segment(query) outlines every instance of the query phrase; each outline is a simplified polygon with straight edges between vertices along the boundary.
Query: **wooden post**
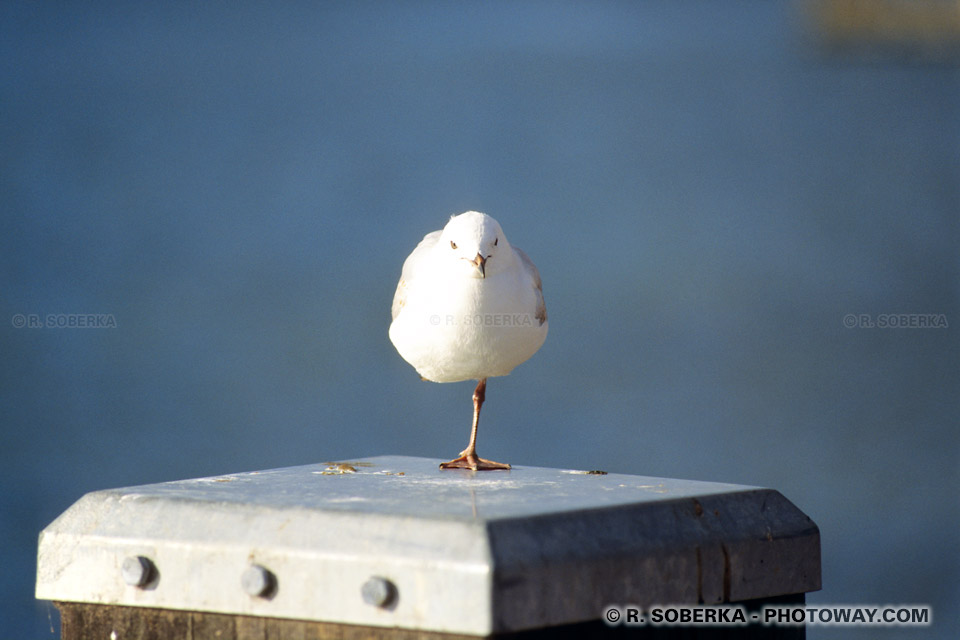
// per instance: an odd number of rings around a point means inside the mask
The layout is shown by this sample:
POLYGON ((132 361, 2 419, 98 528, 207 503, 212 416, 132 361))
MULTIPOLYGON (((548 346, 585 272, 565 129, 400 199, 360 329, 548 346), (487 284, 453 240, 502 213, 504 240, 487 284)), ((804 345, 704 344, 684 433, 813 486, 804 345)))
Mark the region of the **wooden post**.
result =
POLYGON ((516 467, 510 471, 438 470, 438 460, 387 456, 95 492, 84 497, 41 533, 36 597, 56 601, 61 612, 63 640, 95 637, 148 640, 411 639, 585 637, 724 637, 803 638, 804 627, 764 625, 751 615, 767 605, 802 605, 805 593, 820 588, 819 531, 813 522, 776 491, 751 487, 569 470, 516 467), (660 603, 693 609, 717 604, 750 612, 746 626, 633 626, 624 618, 612 626, 602 620, 608 609, 647 611, 660 603))

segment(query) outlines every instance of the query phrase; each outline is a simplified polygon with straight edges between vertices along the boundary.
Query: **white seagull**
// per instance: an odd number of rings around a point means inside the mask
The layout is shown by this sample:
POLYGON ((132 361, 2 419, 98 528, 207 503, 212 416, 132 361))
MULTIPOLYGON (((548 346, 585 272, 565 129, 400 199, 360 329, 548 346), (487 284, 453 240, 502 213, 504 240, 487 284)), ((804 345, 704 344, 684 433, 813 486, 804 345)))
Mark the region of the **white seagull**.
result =
POLYGON ((497 221, 486 214, 470 211, 451 218, 443 229, 427 234, 405 261, 393 301, 389 337, 401 356, 426 380, 442 383, 478 379, 473 396, 474 411, 469 445, 456 459, 440 464, 441 469, 460 468, 476 470, 509 469, 511 465, 478 458, 476 451, 477 428, 488 377, 506 375, 533 355, 544 343, 548 330, 547 316, 539 272, 528 256, 518 248, 511 246, 497 221))

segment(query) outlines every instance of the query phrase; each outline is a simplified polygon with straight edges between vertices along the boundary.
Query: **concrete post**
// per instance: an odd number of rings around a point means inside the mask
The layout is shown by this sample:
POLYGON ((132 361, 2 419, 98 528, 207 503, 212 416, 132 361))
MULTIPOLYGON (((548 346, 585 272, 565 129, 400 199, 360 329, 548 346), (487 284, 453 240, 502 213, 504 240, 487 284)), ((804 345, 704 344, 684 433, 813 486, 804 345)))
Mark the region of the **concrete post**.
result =
MULTIPOLYGON (((811 520, 775 490, 747 486, 519 466, 509 471, 476 472, 438 469, 439 460, 386 456, 94 492, 83 497, 40 534, 36 596, 59 603, 64 640, 92 637, 145 639, 442 638, 506 636, 515 637, 605 637, 639 629, 606 625, 601 618, 609 607, 742 603, 748 612, 768 603, 802 603, 806 592, 820 589, 819 530, 811 520)), ((750 625, 749 632, 756 637, 803 637, 803 628, 750 625)), ((697 638, 732 632, 729 628, 697 627, 697 638)))

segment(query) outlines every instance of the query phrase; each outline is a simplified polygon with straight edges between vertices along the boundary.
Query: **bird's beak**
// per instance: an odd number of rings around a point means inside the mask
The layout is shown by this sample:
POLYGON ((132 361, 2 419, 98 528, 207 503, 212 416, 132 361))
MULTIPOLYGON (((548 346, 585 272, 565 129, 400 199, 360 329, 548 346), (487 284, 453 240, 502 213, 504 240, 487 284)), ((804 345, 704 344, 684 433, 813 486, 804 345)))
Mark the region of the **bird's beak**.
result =
POLYGON ((486 258, 482 254, 478 253, 475 258, 471 261, 479 270, 482 278, 485 278, 485 266, 486 258))

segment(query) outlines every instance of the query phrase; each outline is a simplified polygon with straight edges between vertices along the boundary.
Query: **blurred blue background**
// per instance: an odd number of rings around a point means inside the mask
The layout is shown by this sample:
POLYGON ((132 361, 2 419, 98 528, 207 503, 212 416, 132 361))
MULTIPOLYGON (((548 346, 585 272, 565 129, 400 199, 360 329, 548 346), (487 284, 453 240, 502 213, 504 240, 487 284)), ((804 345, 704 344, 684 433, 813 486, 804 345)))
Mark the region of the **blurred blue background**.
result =
MULTIPOLYGON (((542 271, 551 327, 545 347, 510 376, 489 381, 480 453, 514 463, 770 486, 779 490, 820 524, 824 589, 808 597, 814 603, 920 603, 933 605, 935 625, 920 635, 947 638, 960 622, 960 487, 958 327, 960 323, 960 70, 955 60, 828 47, 796 4, 763 2, 537 3, 108 3, 6 2, 0 5, 0 429, 1 637, 50 638, 59 629, 56 609, 33 598, 37 533, 86 491, 388 453, 450 459, 466 444, 473 384, 424 384, 388 342, 389 309, 402 262, 422 236, 468 208, 488 212, 542 271), (846 314, 943 314, 948 329, 847 328, 846 314), (115 329, 17 328, 16 314, 113 314, 115 329)), ((818 629, 808 637, 918 637, 916 629, 818 629)))

